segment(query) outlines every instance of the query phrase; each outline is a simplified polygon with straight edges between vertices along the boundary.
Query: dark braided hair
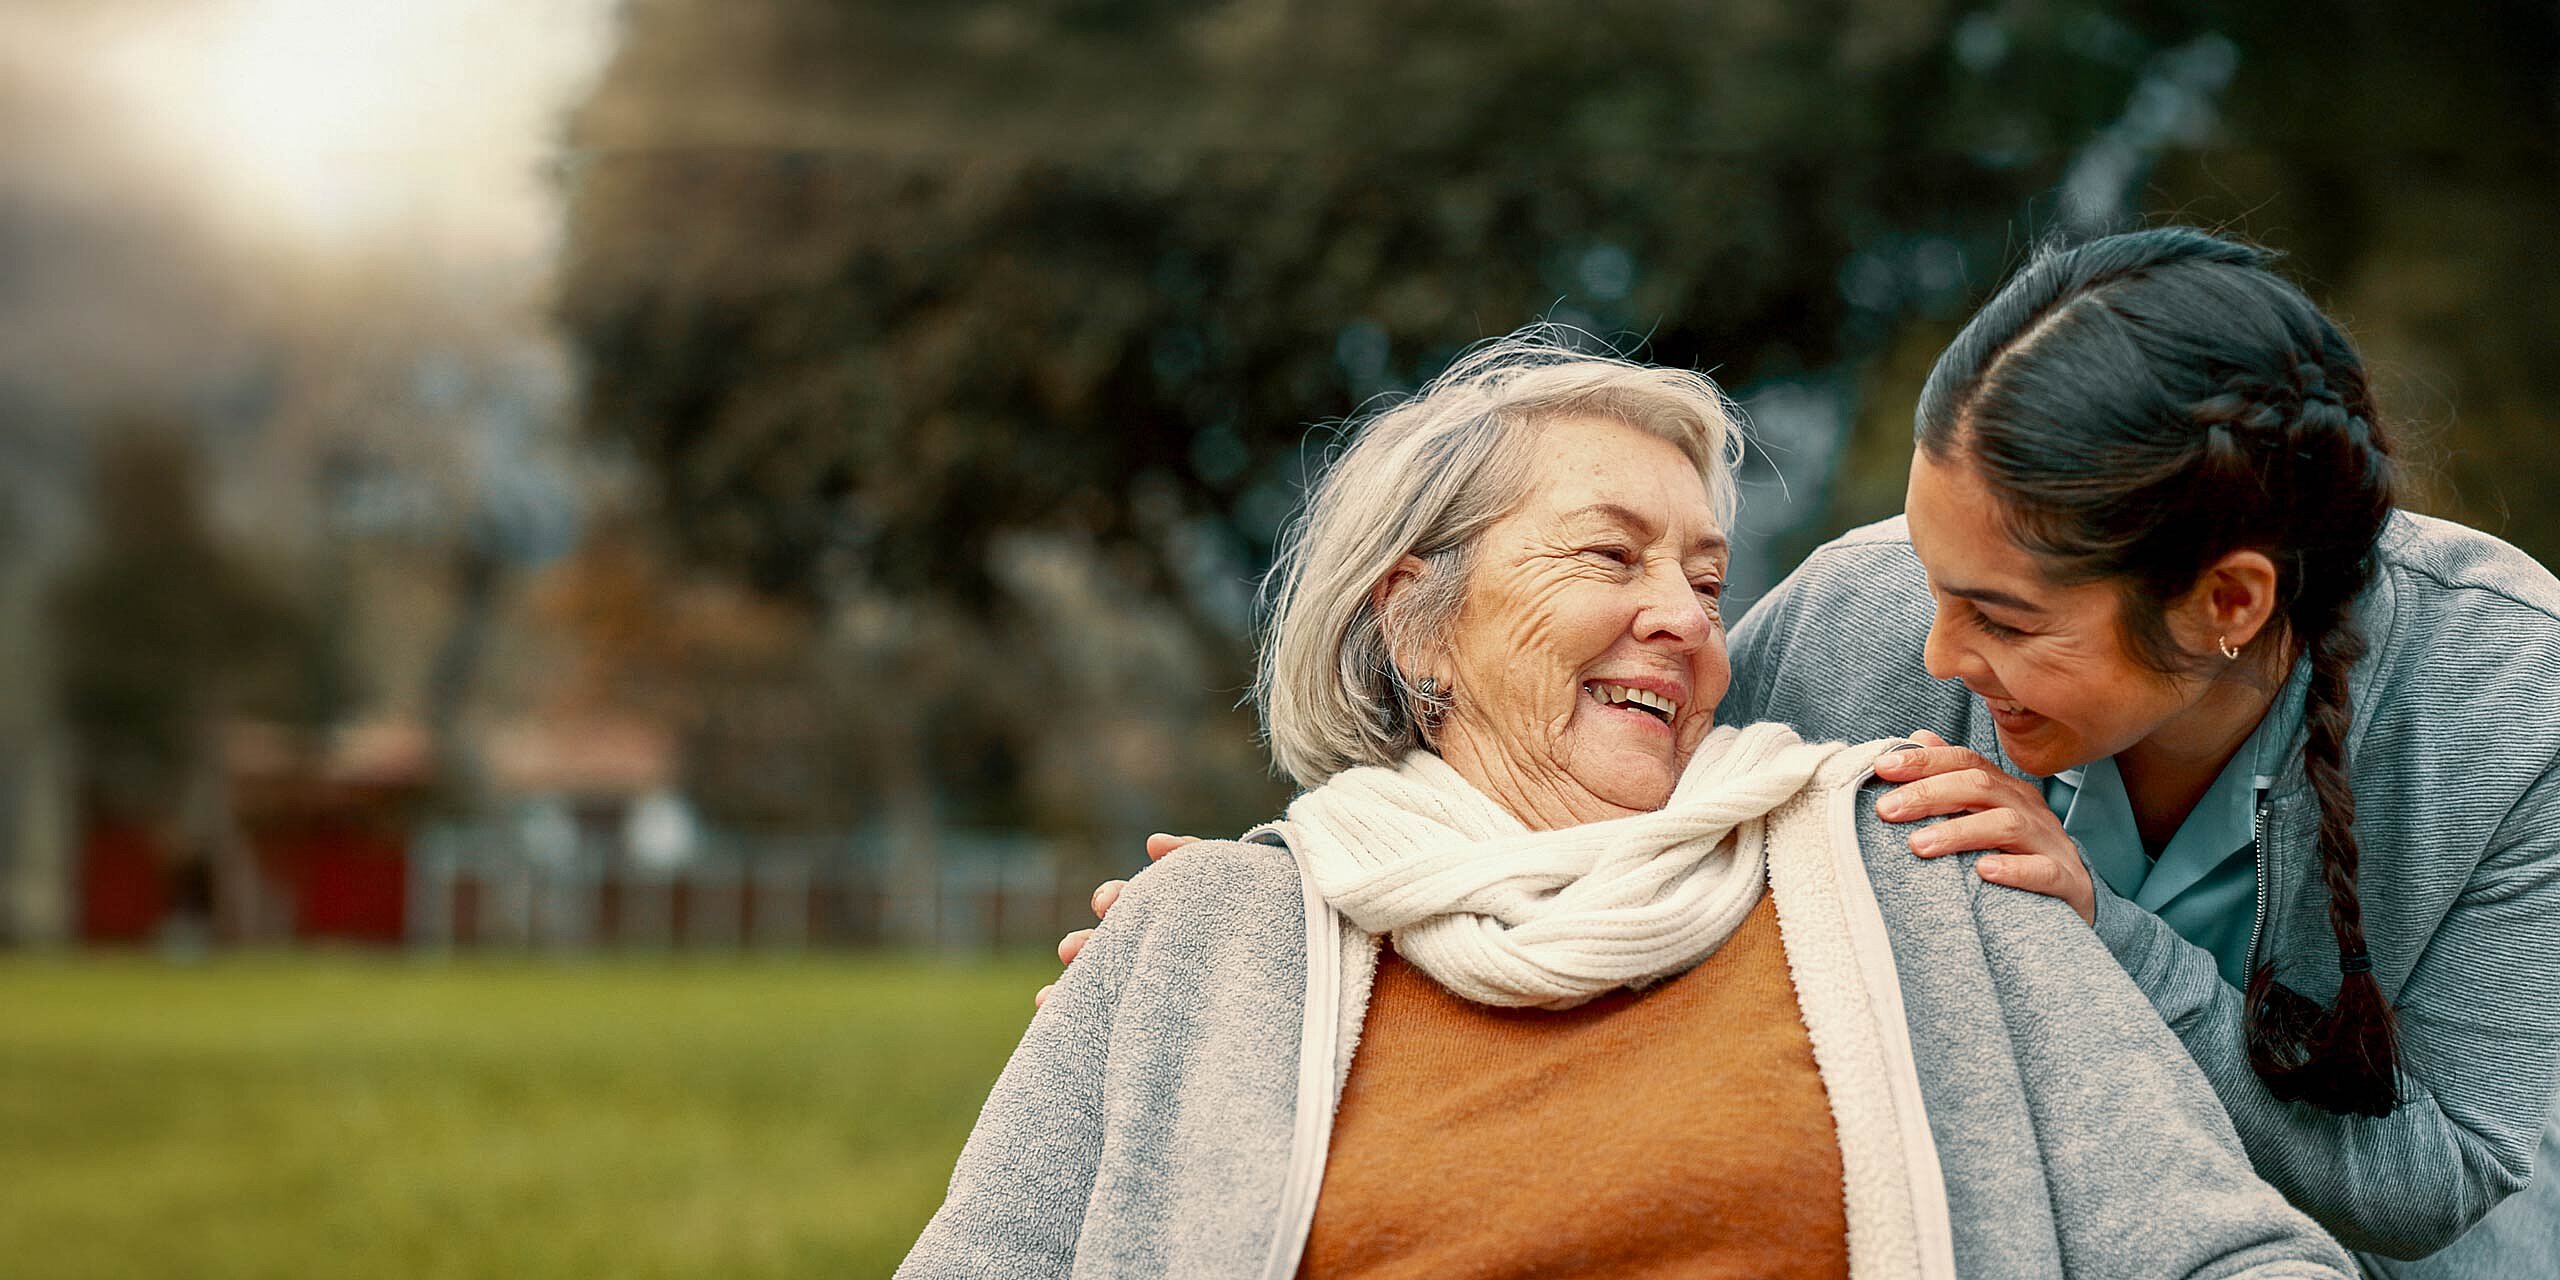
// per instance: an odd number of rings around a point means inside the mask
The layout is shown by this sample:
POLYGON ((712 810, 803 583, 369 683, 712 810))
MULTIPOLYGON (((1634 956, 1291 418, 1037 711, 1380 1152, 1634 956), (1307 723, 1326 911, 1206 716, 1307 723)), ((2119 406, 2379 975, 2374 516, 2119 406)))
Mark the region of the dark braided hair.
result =
POLYGON ((2342 1114, 2383 1116, 2398 1106, 2396 1019, 2371 970, 2357 885, 2359 855, 2345 746, 2351 718, 2347 675, 2366 648, 2352 609, 2373 575, 2374 545, 2394 506, 2395 470, 2361 362, 2343 332, 2295 287, 2268 269, 2272 253, 2195 229, 2163 226, 2040 251, 1967 325, 1931 371, 1916 414, 1917 442, 1933 461, 1966 463, 1998 498, 2005 527, 2059 582, 2114 582, 2121 589, 2128 650, 2161 673, 2199 672, 2212 659, 2183 651, 2167 629, 2164 604, 2187 595, 2206 568, 2233 550, 2258 549, 2278 566, 2277 620, 2249 646, 2269 668, 2296 646, 2309 657, 2304 766, 2320 806, 2319 850, 2343 979, 2328 1009, 2276 979, 2271 962, 2249 975, 2244 1028, 2252 1068, 2273 1095, 2342 1114))

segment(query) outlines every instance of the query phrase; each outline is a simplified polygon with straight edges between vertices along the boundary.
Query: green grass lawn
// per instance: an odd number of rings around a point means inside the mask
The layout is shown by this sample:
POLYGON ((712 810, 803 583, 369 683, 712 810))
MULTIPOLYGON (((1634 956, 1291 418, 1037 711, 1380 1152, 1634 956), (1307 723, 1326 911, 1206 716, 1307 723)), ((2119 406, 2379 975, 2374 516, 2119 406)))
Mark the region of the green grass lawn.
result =
POLYGON ((69 1277, 850 1277, 887 1275, 930 1213, 979 1104, 1030 1013, 1029 995, 1056 967, 1046 958, 969 964, 823 957, 804 960, 417 961, 352 956, 243 956, 182 968, 143 958, 0 959, 0 1270, 17 1280, 69 1277))

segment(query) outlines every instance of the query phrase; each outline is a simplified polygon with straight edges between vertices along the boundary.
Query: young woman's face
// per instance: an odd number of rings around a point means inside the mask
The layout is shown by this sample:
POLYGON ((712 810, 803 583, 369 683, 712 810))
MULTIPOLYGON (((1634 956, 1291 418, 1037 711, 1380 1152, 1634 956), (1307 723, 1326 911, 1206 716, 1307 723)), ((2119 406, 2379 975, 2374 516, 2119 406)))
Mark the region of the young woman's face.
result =
POLYGON ((1928 671, 1937 678, 1959 680, 1983 700, 1995 723, 2002 748, 2014 766, 2033 775, 2048 775, 2123 752, 2171 726, 2196 707, 2207 681, 2161 675, 2124 648, 2120 596, 2110 583, 2056 585, 2002 527, 1995 498, 1960 459, 1941 463, 1916 450, 1906 497, 1906 515, 1913 547, 1927 572, 1936 611, 1924 654, 1928 671))
POLYGON ((1727 567, 1727 546, 1696 467, 1675 445, 1639 429, 1608 419, 1568 419, 1545 425, 1533 447, 1527 495, 1520 506, 1481 535, 1448 651, 1433 666, 1456 700, 1436 744, 1454 767, 1532 826, 1555 826, 1659 808, 1709 727, 1730 677, 1719 603, 1727 567))

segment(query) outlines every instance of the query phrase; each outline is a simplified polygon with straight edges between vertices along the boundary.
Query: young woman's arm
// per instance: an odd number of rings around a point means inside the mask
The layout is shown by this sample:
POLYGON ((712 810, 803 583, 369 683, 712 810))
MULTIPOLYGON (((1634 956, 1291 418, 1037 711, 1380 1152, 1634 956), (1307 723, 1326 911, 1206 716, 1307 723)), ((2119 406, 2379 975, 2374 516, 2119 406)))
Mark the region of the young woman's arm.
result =
POLYGON ((1969 868, 1974 856, 1922 862, 1900 852, 1907 827, 1881 823, 1869 807, 1877 786, 1862 803, 1860 834, 1911 1015, 1911 1033, 1943 1165, 1961 1267, 1969 1274, 2095 1277, 2346 1277, 2355 1272, 2339 1246, 2253 1171, 2225 1113, 2193 1062, 2088 928, 2060 903, 1983 883, 1969 868))
POLYGON ((2178 936, 2157 917, 2100 889, 2096 930, 2207 1073, 2263 1175, 2352 1247, 2395 1257, 2417 1257, 2447 1245, 2535 1174, 2533 1155, 2550 1119, 2560 1056, 2560 845, 2560 772, 2531 789, 2500 827, 2495 845, 2451 906, 2395 999, 2402 1031, 2404 1104, 2387 1118, 2344 1117, 2276 1100, 2257 1082, 2241 1045, 2242 996, 2221 979, 2211 954, 2178 936))
MULTIPOLYGON (((2352 1247, 2393 1256, 2417 1256, 2445 1246, 2531 1176, 2535 1147, 2549 1120, 2560 1039, 2560 777, 2533 788, 2502 823, 2492 846, 2397 997, 2406 1040, 2407 1104, 2385 1120, 2352 1119, 2278 1101, 2261 1087, 2245 1058, 2240 993, 2221 980, 2212 955, 2177 935, 2163 921, 2096 886, 2096 931, 2203 1069, 2263 1177, 2352 1247)), ((1734 629, 1733 720, 1786 720, 1811 735, 1866 741, 1926 729, 1964 743, 1971 702, 1962 687, 1929 677, 1919 657, 1931 621, 1925 576, 1896 520, 1852 532, 1819 549, 1734 629)))
POLYGON ((2244 1053, 2243 996, 2223 980, 2215 957, 2089 874, 2078 850, 2036 794, 1966 748, 1940 747, 1878 762, 1898 778, 1949 768, 1884 803, 1927 797, 1895 818, 1959 811, 1972 834, 1946 842, 1913 830, 1911 848, 1923 857, 1984 846, 2007 851, 1994 858, 1971 857, 1983 878, 2064 900, 2083 916, 2204 1069, 2263 1174, 2338 1235, 2360 1249, 2397 1257, 2419 1257, 2449 1243, 2532 1177, 2560 1058, 2560 806, 2549 793, 2560 784, 2560 771, 2542 780, 2504 822, 2491 851, 2446 908, 2394 999, 2401 1026, 2403 1105, 2387 1117, 2346 1117, 2278 1101, 2261 1086, 2244 1053))
POLYGON ((2242 993, 2224 982, 2214 955, 2181 937, 2156 915, 2122 899, 2086 869, 2079 851, 2038 797, 1965 748, 1941 747, 1879 762, 1899 779, 1932 768, 1956 770, 1912 783, 1894 800, 1927 798, 1894 817, 1961 811, 1974 834, 1947 842, 1914 833, 1910 847, 1923 857, 1981 846, 1978 839, 1998 838, 1998 858, 1972 858, 1983 877, 2064 901, 2081 914, 2204 1069, 2263 1174, 2342 1238, 2361 1249, 2396 1257, 2418 1257, 2446 1245, 2532 1177, 2560 1048, 2560 842, 2560 811, 2546 795, 2529 796, 2508 819, 2496 846, 2438 920, 2394 1002, 2400 1022, 2403 1104, 2388 1117, 2348 1117, 2278 1101, 2261 1086, 2246 1056, 2242 993))

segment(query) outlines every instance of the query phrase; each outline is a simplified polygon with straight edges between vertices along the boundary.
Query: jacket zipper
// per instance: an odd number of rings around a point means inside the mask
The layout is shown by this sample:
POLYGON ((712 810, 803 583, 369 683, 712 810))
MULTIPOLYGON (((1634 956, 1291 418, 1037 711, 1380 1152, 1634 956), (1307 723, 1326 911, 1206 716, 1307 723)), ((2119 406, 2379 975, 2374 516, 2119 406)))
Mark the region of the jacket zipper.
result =
POLYGON ((2270 895, 2270 863, 2265 840, 2269 797, 2269 780, 2261 776, 2252 821, 2252 851, 2254 863, 2255 899, 2253 920, 2243 970, 2243 983, 2247 982, 2256 972, 2261 939, 2268 912, 2270 895))

